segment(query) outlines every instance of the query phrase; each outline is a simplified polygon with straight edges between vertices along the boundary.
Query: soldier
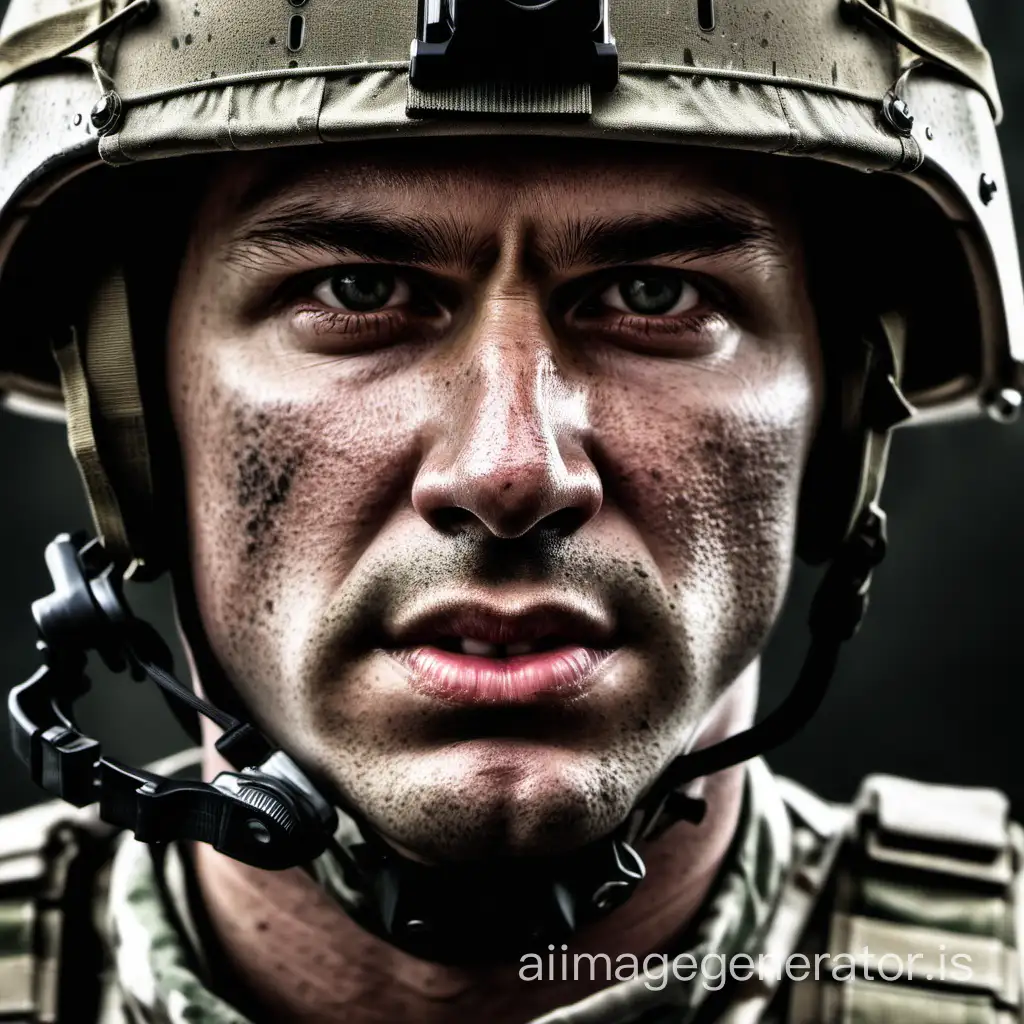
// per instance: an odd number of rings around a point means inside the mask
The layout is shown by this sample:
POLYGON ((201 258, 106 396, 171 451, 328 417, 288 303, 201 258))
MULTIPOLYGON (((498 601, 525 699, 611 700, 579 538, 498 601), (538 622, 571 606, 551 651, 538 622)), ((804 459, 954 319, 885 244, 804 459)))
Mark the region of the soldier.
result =
POLYGON ((1000 794, 871 777, 852 808, 834 807, 770 773, 758 756, 801 728, 821 701, 841 645, 855 631, 886 542, 880 490, 893 429, 981 411, 1009 421, 1019 409, 1024 302, 995 128, 1001 113, 994 75, 964 0, 718 0, 534 0, 302 1, 131 0, 127 5, 12 0, 0 46, 3 89, 0 386, 21 410, 63 409, 99 538, 59 536, 46 552, 55 591, 34 605, 42 667, 9 697, 14 746, 38 783, 65 800, 7 818, 0 830, 0 1017, 17 1021, 402 1022, 993 1021, 1019 1020, 1020 835, 1000 794), (72 718, 88 652, 159 686, 203 750, 142 770, 108 759, 72 718), (778 613, 794 554, 828 567, 813 610, 807 659, 789 699, 755 725, 758 657, 778 613), (122 583, 171 574, 194 685, 182 684, 156 631, 128 611, 122 583))

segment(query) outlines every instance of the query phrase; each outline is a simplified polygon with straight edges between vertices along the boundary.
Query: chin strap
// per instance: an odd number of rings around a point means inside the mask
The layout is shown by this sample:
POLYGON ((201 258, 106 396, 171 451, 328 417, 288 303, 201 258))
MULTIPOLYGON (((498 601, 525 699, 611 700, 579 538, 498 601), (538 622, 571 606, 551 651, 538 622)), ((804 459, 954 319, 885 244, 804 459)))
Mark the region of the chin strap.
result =
POLYGON ((713 746, 675 759, 638 807, 639 819, 633 829, 642 839, 655 839, 678 820, 700 820, 704 814, 703 802, 678 791, 690 781, 713 774, 774 749, 800 731, 818 710, 833 676, 842 644, 854 635, 866 613, 872 571, 883 561, 887 546, 885 513, 874 503, 862 513, 856 528, 828 569, 813 601, 809 620, 811 642, 797 681, 785 701, 758 724, 713 746))
MULTIPOLYGON (((705 804, 680 792, 688 783, 764 753, 794 735, 815 712, 827 691, 842 643, 854 634, 866 610, 871 574, 886 554, 885 517, 878 503, 893 428, 912 413, 899 388, 905 329, 899 316, 885 316, 876 337, 866 338, 867 368, 858 383, 853 419, 862 441, 860 483, 850 527, 816 594, 810 619, 811 645, 796 684, 785 702, 755 726, 708 749, 688 753, 673 761, 620 828, 605 838, 560 857, 490 861, 486 864, 426 866, 400 855, 354 812, 341 817, 297 766, 251 726, 204 701, 173 677, 170 654, 154 629, 132 615, 125 603, 117 570, 100 542, 60 535, 45 551, 55 592, 32 605, 45 664, 32 678, 11 690, 8 707, 14 748, 40 786, 80 807, 98 800, 100 817, 149 843, 188 840, 205 842, 240 861, 271 870, 305 864, 365 927, 420 957, 443 962, 500 961, 568 940, 577 930, 625 902, 642 882, 646 870, 634 844, 658 837, 676 821, 700 822, 705 804), (174 781, 103 757, 98 742, 80 733, 69 709, 92 685, 85 673, 87 652, 94 649, 111 669, 156 682, 178 713, 199 712, 225 731, 216 747, 238 771, 221 773, 210 783, 174 781)), ((77 380, 76 358, 63 367, 77 380)))
POLYGON ((886 517, 879 504, 894 429, 914 414, 900 388, 906 340, 906 322, 898 312, 881 315, 864 342, 866 362, 862 378, 855 382, 851 419, 860 435, 859 485, 854 502, 851 524, 814 597, 809 619, 811 642, 797 681, 787 698, 760 723, 709 748, 682 755, 673 761, 638 805, 630 821, 629 838, 654 839, 679 820, 701 821, 705 803, 680 791, 689 783, 770 751, 798 733, 818 710, 833 676, 842 644, 855 634, 867 610, 872 572, 886 556, 886 517))
MULTIPOLYGON (((884 553, 884 514, 872 507, 825 577, 812 614, 812 645, 795 689, 785 703, 757 726, 712 748, 682 757, 673 763, 626 823, 611 835, 561 857, 493 861, 486 864, 425 866, 399 854, 356 815, 343 815, 344 828, 338 829, 338 814, 291 759, 272 748, 256 730, 198 697, 172 675, 170 654, 153 627, 130 614, 113 567, 99 541, 60 535, 45 550, 55 592, 32 605, 45 665, 10 693, 8 705, 13 747, 39 786, 79 807, 98 801, 100 817, 149 843, 189 840, 208 843, 232 858, 269 870, 309 864, 327 850, 344 882, 327 886, 365 927, 415 955, 444 963, 497 962, 568 941, 580 928, 603 917, 628 900, 645 877, 645 866, 633 843, 656 836, 678 820, 700 821, 704 805, 675 792, 684 783, 754 756, 792 735, 813 714, 826 690, 841 642, 852 634, 864 610, 870 573, 884 553), (79 732, 70 707, 91 689, 85 670, 89 650, 97 651, 110 669, 154 682, 175 702, 210 719, 224 731, 216 747, 240 771, 220 773, 211 783, 174 780, 103 757, 99 742, 79 732)), ((325 881, 316 863, 312 873, 325 881)))
POLYGON ((865 612, 871 573, 885 554, 885 516, 874 503, 861 514, 856 528, 827 572, 814 601, 811 617, 812 642, 796 685, 785 702, 754 727, 709 748, 679 758, 670 765, 624 825, 611 835, 565 857, 466 865, 424 866, 399 855, 361 822, 352 842, 336 844, 331 850, 343 876, 340 880, 321 870, 315 874, 360 923, 401 948, 426 959, 454 963, 514 961, 525 952, 557 948, 579 930, 629 900, 645 876, 645 865, 634 844, 656 838, 680 820, 700 823, 706 805, 678 791, 685 784, 761 754, 789 738, 811 718, 827 691, 842 643, 854 633, 865 612))

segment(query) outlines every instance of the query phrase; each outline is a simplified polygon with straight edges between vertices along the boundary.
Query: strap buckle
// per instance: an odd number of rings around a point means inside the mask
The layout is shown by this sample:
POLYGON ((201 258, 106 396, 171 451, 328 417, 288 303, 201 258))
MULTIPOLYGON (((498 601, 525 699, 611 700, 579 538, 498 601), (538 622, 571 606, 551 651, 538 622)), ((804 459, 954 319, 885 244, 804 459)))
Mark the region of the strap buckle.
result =
POLYGON ((325 850, 337 824, 336 812, 285 753, 275 752, 257 731, 202 700, 171 675, 171 655, 154 629, 132 615, 121 594, 114 567, 98 541, 61 534, 45 550, 55 592, 32 604, 45 663, 29 680, 12 688, 8 701, 12 746, 38 786, 79 807, 98 801, 101 820, 132 831, 140 841, 161 843, 179 838, 205 842, 234 858, 262 868, 279 869, 307 862, 325 850), (128 670, 137 681, 149 677, 179 703, 206 716, 226 731, 216 746, 234 764, 256 764, 236 772, 221 772, 212 783, 177 781, 103 757, 99 742, 79 731, 70 707, 92 687, 85 673, 87 651, 96 650, 113 672, 128 670))

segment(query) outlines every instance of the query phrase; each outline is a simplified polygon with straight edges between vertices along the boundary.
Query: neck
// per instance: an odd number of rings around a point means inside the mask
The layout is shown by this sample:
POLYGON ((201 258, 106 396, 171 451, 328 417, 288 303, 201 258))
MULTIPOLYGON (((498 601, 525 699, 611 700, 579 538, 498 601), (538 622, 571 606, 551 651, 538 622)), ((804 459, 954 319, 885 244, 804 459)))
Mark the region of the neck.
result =
MULTIPOLYGON (((301 869, 268 873, 222 856, 207 845, 196 846, 196 866, 200 888, 230 985, 256 1021, 295 1024, 380 1024, 450 1024, 468 1019, 486 1019, 492 1024, 515 1024, 582 998, 607 984, 603 981, 522 981, 519 965, 454 967, 417 960, 363 930, 301 869)), ((627 903, 574 938, 567 953, 605 953, 612 959, 625 952, 639 956, 667 950, 672 940, 693 921, 718 871, 736 829, 742 802, 744 769, 738 766, 698 782, 690 791, 706 799, 708 811, 700 825, 681 823, 639 849, 648 869, 645 880, 627 903)), ((737 681, 702 731, 695 748, 715 743, 749 724, 756 700, 757 674, 755 665, 737 681)), ((225 767, 207 741, 204 759, 208 774, 225 767)))

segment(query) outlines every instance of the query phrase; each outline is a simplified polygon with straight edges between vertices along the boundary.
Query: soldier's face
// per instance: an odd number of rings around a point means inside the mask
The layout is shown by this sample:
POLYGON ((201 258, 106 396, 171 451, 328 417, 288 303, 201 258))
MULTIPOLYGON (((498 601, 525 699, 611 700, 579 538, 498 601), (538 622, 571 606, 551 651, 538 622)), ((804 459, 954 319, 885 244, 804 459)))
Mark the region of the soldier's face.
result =
POLYGON ((759 653, 779 609, 791 562, 798 490, 819 404, 820 360, 797 225, 773 162, 663 148, 425 141, 399 146, 231 160, 213 181, 195 224, 172 306, 168 368, 172 407, 183 451, 196 596, 211 648, 258 721, 274 739, 329 781, 397 844, 428 858, 556 851, 614 828, 650 781, 695 738, 718 698, 759 653))

